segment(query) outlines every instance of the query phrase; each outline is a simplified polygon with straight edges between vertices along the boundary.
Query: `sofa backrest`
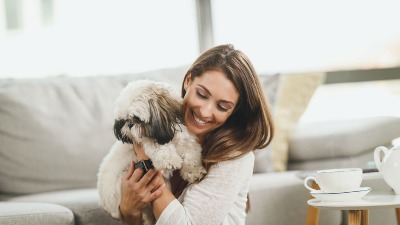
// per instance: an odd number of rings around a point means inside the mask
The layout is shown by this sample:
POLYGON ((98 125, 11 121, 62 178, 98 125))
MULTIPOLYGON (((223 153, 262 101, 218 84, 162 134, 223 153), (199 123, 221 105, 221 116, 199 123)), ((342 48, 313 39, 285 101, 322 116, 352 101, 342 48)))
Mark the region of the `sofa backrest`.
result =
MULTIPOLYGON (((116 140, 113 133, 113 119, 114 103, 120 91, 131 81, 141 79, 147 79, 171 83, 179 93, 185 72, 190 66, 179 67, 127 75, 86 77, 57 77, 37 79, 11 80, 0 80, 0 193, 28 194, 70 188, 96 187, 97 173, 101 161, 116 140)), ((256 151, 256 158, 253 172, 266 172, 279 171, 287 161, 287 134, 296 122, 293 115, 299 116, 306 106, 310 97, 325 75, 317 72, 316 74, 287 75, 283 74, 269 75, 260 75, 260 80, 274 115, 275 125, 275 137, 268 150, 256 151)))
POLYGON ((0 80, 0 193, 13 193, 17 194, 32 193, 70 188, 95 187, 97 179, 96 175, 102 158, 107 154, 111 146, 116 140, 113 133, 113 118, 114 102, 120 91, 128 82, 138 79, 148 79, 167 82, 172 84, 180 91, 181 82, 188 67, 181 67, 129 75, 85 77, 56 77, 39 79, 5 80, 0 80))

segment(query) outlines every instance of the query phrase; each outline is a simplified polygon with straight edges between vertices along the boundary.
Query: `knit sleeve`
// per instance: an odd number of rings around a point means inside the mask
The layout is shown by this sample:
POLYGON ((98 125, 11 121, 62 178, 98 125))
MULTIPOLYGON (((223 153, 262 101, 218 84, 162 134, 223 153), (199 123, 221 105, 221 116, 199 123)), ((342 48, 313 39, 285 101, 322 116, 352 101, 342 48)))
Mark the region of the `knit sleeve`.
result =
POLYGON ((237 218, 230 218, 230 214, 242 214, 243 219, 240 223, 244 221, 245 215, 245 203, 251 176, 252 176, 254 161, 254 154, 251 152, 237 159, 232 160, 219 163, 212 166, 203 180, 198 183, 190 185, 184 192, 180 199, 182 198, 181 202, 177 200, 172 201, 164 210, 157 221, 156 225, 190 225, 194 224, 198 225, 221 224, 236 224, 237 218), (239 202, 237 200, 241 198, 239 202))

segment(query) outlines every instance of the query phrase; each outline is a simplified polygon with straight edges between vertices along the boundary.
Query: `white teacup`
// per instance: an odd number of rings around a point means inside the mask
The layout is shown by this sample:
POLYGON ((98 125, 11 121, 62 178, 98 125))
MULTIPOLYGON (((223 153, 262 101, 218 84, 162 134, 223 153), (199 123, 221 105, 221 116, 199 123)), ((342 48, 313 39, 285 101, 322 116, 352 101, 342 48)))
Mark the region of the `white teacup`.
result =
POLYGON ((362 182, 363 173, 361 168, 342 168, 338 169, 321 170, 317 171, 315 176, 309 176, 305 178, 304 182, 304 186, 311 191, 319 191, 309 186, 309 181, 312 180, 316 182, 319 186, 322 191, 327 193, 348 192, 353 191, 359 188, 362 182))

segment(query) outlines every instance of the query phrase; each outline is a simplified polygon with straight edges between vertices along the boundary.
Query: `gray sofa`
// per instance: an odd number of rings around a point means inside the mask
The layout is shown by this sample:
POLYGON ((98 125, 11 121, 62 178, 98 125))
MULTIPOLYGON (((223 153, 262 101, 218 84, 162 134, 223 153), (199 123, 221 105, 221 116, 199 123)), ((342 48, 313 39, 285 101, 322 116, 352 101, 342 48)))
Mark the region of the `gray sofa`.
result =
MULTIPOLYGON (((96 188, 97 172, 101 160, 107 153, 114 142, 112 113, 115 99, 121 89, 130 81, 136 79, 150 79, 172 83, 179 89, 182 79, 187 67, 182 67, 128 75, 85 77, 57 77, 40 79, 0 80, 0 224, 8 225, 29 224, 73 225, 120 224, 122 222, 111 219, 98 205, 98 196, 96 188)), ((374 146, 387 143, 400 133, 395 126, 375 140, 371 140, 367 145, 350 149, 355 152, 349 153, 344 145, 342 151, 336 151, 333 145, 326 146, 326 143, 332 143, 332 138, 342 138, 389 125, 400 122, 395 118, 381 118, 360 126, 353 130, 349 128, 326 124, 307 126, 300 126, 295 129, 291 139, 288 167, 291 171, 283 172, 259 172, 254 174, 250 191, 251 208, 246 225, 273 225, 304 224, 306 219, 308 192, 303 186, 301 174, 306 170, 316 169, 330 162, 329 167, 357 165, 363 166, 367 158, 372 159, 369 155, 363 158, 361 153, 369 154, 374 146), (319 135, 317 129, 327 131, 319 135), (310 153, 317 148, 318 154, 310 153), (346 163, 336 164, 346 159, 346 163), (357 160, 351 160, 354 154, 357 160)), ((330 225, 339 225, 343 222, 341 212, 331 211, 322 211, 319 224, 330 225)))

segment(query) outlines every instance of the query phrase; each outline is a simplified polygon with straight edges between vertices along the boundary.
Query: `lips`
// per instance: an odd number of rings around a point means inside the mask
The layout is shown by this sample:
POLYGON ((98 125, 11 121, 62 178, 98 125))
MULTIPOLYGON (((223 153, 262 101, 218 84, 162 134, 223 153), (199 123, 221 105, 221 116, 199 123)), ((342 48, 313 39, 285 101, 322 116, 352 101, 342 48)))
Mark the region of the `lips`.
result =
POLYGON ((204 121, 197 117, 194 113, 193 111, 192 114, 192 115, 196 123, 200 125, 203 125, 207 123, 207 121, 204 121))

